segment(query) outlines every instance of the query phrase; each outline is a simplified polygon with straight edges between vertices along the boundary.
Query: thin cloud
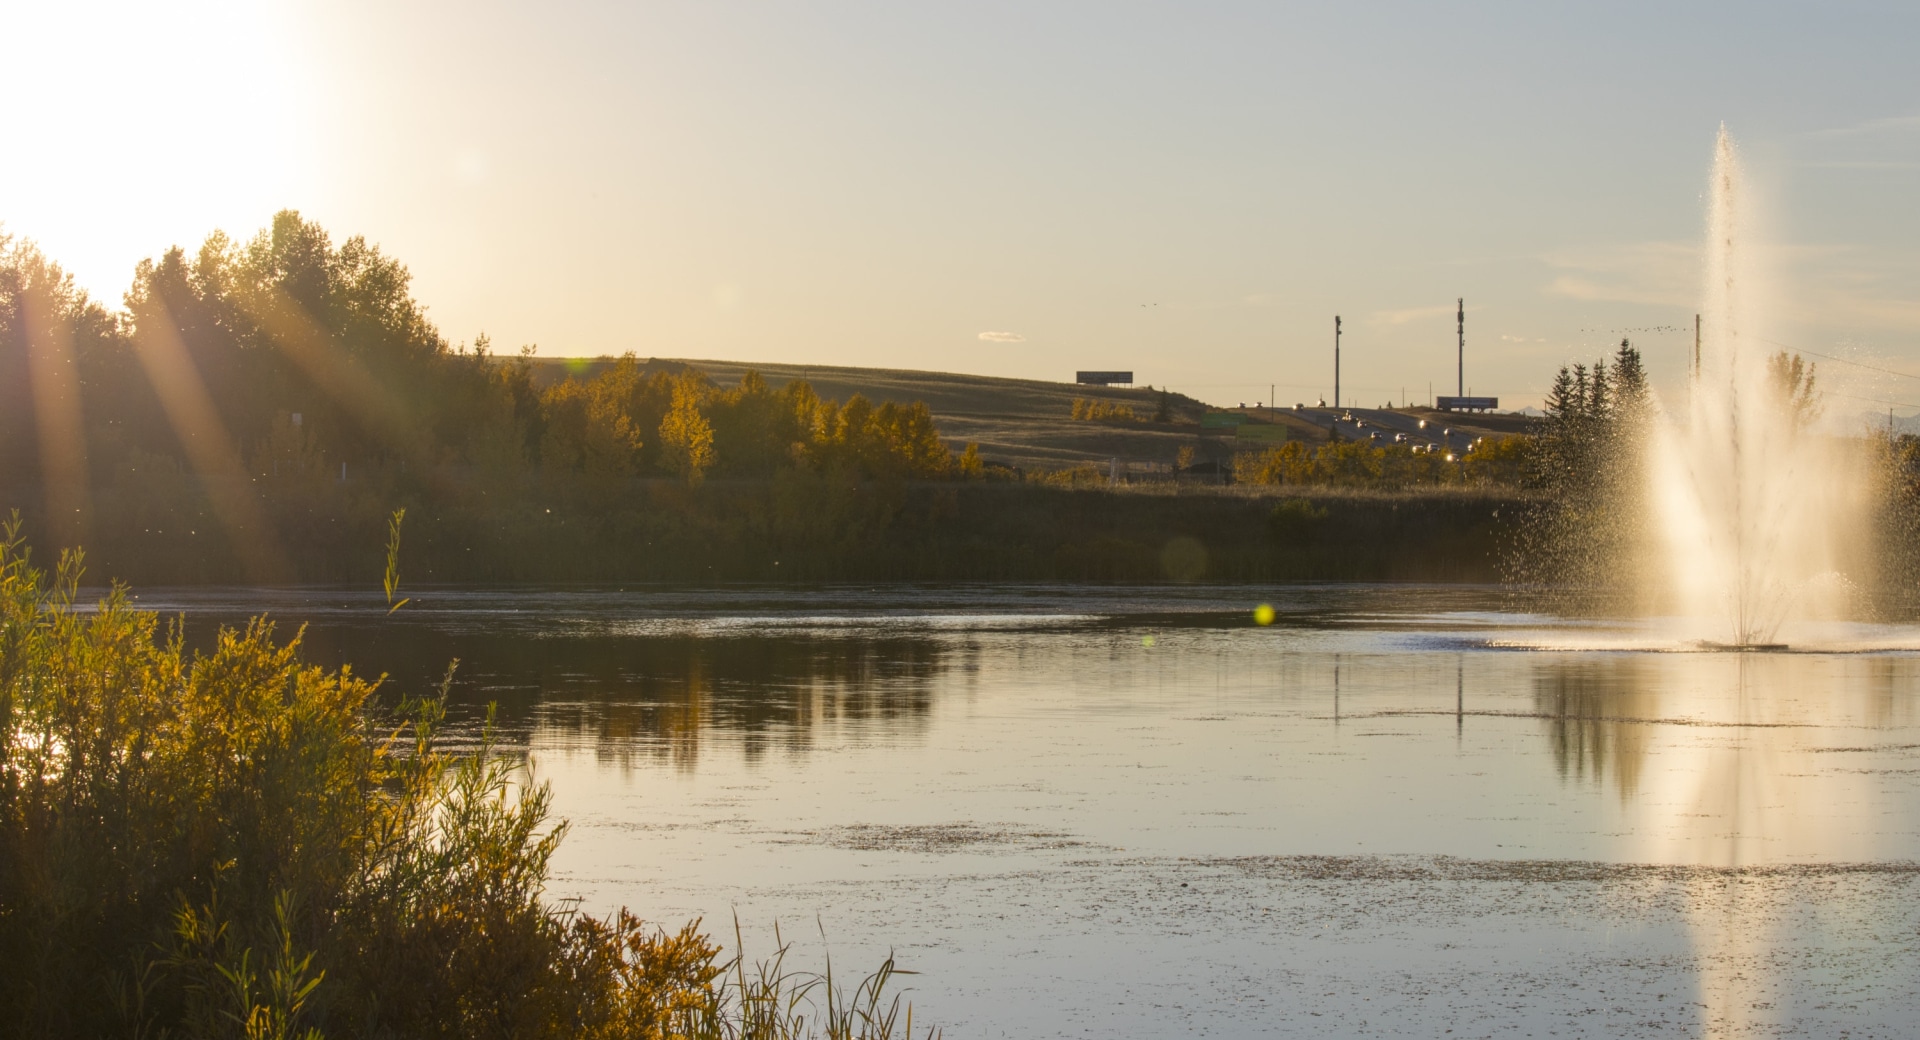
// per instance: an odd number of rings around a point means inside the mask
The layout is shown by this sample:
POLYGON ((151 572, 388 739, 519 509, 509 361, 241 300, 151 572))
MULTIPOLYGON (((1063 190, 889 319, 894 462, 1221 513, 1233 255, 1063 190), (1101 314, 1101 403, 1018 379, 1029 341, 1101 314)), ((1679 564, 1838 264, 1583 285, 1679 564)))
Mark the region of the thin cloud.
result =
POLYGON ((1811 285, 1797 293, 1798 301, 1783 308, 1786 318, 1809 326, 1830 325, 1842 320, 1857 326, 1911 335, 1920 330, 1920 302, 1880 286, 1847 284, 1844 276, 1830 278, 1839 284, 1811 285))
MULTIPOLYGON (((1867 249, 1856 244, 1811 242, 1786 244, 1762 243, 1757 247, 1769 282, 1777 290, 1768 294, 1766 308, 1768 319, 1810 329, 1894 332, 1909 336, 1920 333, 1920 303, 1909 290, 1917 260, 1910 252, 1867 249)), ((1593 303, 1626 303, 1689 313, 1697 308, 1701 289, 1700 246, 1691 243, 1653 241, 1562 252, 1542 257, 1547 266, 1558 269, 1541 290, 1547 295, 1593 303)))
POLYGON ((1370 316, 1369 321, 1376 323, 1394 325, 1399 325, 1421 320, 1436 319, 1456 316, 1457 303, 1424 307, 1408 308, 1378 312, 1370 316))
POLYGON ((1798 164, 1803 168, 1812 169, 1852 170, 1882 170, 1905 171, 1920 169, 1920 162, 1910 161, 1886 161, 1870 160, 1848 161, 1837 160, 1833 161, 1811 161, 1798 164))
POLYGON ((1555 278, 1545 289, 1550 294, 1587 302, 1608 302, 1684 308, 1692 305, 1693 297, 1684 292, 1663 288, 1643 288, 1617 282, 1563 275, 1555 278))
POLYGON ((1022 335, 1014 332, 1000 331, 983 331, 978 334, 978 339, 985 342, 1006 343, 1017 343, 1024 342, 1026 338, 1022 335))
POLYGON ((1844 127, 1828 128, 1809 132, 1806 136, 1812 138, 1891 134, 1920 131, 1920 114, 1874 119, 1844 127))
POLYGON ((1561 271, 1544 289, 1547 294, 1589 302, 1614 302, 1680 308, 1693 306, 1699 283, 1699 248, 1693 244, 1668 241, 1653 241, 1558 253, 1543 258, 1548 265, 1561 271))

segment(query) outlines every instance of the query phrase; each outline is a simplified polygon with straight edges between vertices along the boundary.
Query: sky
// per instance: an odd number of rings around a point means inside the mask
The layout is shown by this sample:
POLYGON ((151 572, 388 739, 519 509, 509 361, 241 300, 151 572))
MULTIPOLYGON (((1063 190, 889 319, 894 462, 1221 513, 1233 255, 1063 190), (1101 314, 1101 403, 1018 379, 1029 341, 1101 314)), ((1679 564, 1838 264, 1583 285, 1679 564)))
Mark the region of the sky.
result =
POLYGON ((1343 396, 1367 405, 1453 392, 1456 298, 1467 300, 1467 385, 1510 406, 1537 403, 1559 364, 1599 357, 1630 336, 1670 392, 1691 349, 1708 163, 1722 122, 1738 140, 1762 209, 1770 298, 1763 336, 1807 353, 1861 411, 1919 409, 1920 363, 1920 4, 1001 3, 492 2, 0 0, 11 124, 0 142, 0 230, 34 240, 101 300, 117 305, 138 260, 221 230, 245 238, 291 207, 343 238, 360 234, 407 265, 432 320, 456 344, 486 332, 496 349, 899 367, 1070 381, 1077 369, 1121 369, 1217 403, 1330 398, 1333 316, 1343 316, 1343 396))

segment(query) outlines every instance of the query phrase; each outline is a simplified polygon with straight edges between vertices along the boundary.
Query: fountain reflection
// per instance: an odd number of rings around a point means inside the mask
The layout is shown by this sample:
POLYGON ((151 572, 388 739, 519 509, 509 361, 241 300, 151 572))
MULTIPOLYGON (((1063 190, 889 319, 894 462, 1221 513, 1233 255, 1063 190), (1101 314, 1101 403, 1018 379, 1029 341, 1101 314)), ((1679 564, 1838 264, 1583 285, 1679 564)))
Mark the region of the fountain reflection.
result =
POLYGON ((1630 859, 1678 866, 1662 884, 1675 886, 1691 946, 1700 1036, 1719 1037, 1769 1036, 1819 997, 1807 989, 1805 972, 1781 960, 1784 927, 1844 930, 1865 865, 1900 858, 1902 849, 1886 846, 1879 821, 1898 814, 1903 792, 1886 781, 1909 770, 1902 752, 1875 739, 1905 714, 1914 675, 1912 658, 1784 654, 1655 654, 1554 661, 1543 666, 1535 678, 1535 696, 1562 777, 1616 785, 1622 803, 1630 859))
POLYGON ((1890 854, 1873 839, 1879 829, 1868 824, 1888 795, 1884 781, 1911 773, 1906 744, 1884 744, 1876 735, 1912 725, 1916 660, 1907 656, 1772 653, 1768 654, 1638 653, 1544 656, 1531 671, 1532 702, 1558 773, 1565 782, 1613 787, 1635 843, 1627 854, 1649 862, 1735 868, 1794 862, 1868 861, 1890 854))
MULTIPOLYGON (((1812 724, 1816 704, 1778 696, 1800 669, 1787 657, 1743 655, 1701 661, 1695 671, 1720 682, 1722 707, 1717 716, 1731 727, 1717 738, 1692 740, 1682 750, 1681 767, 1665 770, 1665 806, 1673 813, 1667 845, 1679 842, 1695 860, 1724 868, 1686 877, 1685 917, 1694 951, 1702 1036, 1737 1037, 1759 1035, 1773 1026, 1782 990, 1788 989, 1787 973, 1769 960, 1779 944, 1773 932, 1784 900, 1792 897, 1763 867, 1786 849, 1818 838, 1789 832, 1819 825, 1818 815, 1797 803, 1802 786, 1780 782, 1788 760, 1804 753, 1801 726, 1812 724)), ((1846 693, 1845 684, 1812 686, 1831 695, 1846 693)))

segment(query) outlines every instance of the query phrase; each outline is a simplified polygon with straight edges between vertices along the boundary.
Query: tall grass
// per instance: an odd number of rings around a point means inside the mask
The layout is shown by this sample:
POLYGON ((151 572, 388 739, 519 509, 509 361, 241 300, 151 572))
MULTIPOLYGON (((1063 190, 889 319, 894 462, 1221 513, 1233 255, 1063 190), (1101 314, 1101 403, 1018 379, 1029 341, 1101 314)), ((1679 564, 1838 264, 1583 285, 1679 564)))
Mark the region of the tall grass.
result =
MULTIPOLYGON (((263 493, 262 508, 302 581, 382 585, 393 509, 405 505, 406 579, 416 587, 453 582, 666 582, 997 581, 1159 580, 1161 550, 1175 536, 1195 538, 1209 549, 1208 580, 1498 580, 1501 537, 1530 494, 1497 487, 1439 487, 1394 493, 1354 487, 1109 485, 1105 471, 1088 471, 1076 487, 995 481, 904 482, 793 472, 754 482, 712 478, 696 489, 681 481, 624 479, 597 485, 583 479, 521 485, 453 484, 428 493, 369 471, 364 483, 330 484, 308 497, 263 493), (1333 522, 1297 537, 1277 538, 1266 520, 1275 500, 1305 497, 1334 511, 1333 522)), ((247 581, 247 575, 206 502, 163 521, 102 498, 94 514, 89 556, 94 574, 151 585, 247 581)), ((44 510, 28 510, 30 531, 49 531, 44 510)))
POLYGON ((65 554, 51 577, 32 566, 15 520, 0 537, 0 1037, 183 1037, 256 1040, 332 1037, 893 1038, 911 1026, 882 996, 896 970, 890 960, 852 993, 784 967, 785 949, 750 973, 691 924, 668 933, 623 910, 601 919, 544 896, 549 863, 566 830, 549 817, 550 791, 485 741, 477 754, 454 756, 440 750, 438 699, 377 700, 377 682, 303 664, 298 633, 283 641, 266 618, 221 633, 211 651, 187 654, 178 628, 134 607, 118 587, 89 612, 76 602, 82 556, 65 554))

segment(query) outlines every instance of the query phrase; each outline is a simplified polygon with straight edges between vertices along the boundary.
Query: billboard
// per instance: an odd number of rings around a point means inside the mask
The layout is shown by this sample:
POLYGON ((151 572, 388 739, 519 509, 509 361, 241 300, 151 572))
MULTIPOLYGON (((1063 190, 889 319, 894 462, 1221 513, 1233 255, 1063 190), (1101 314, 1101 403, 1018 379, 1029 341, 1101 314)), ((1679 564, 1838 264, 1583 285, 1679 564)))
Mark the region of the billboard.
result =
POLYGON ((1132 384, 1134 380, 1134 373, 1130 371, 1079 371, 1076 375, 1076 383, 1094 385, 1132 384))
POLYGON ((1498 409, 1498 397, 1446 396, 1439 396, 1436 401, 1437 409, 1445 411, 1489 411, 1498 409))

